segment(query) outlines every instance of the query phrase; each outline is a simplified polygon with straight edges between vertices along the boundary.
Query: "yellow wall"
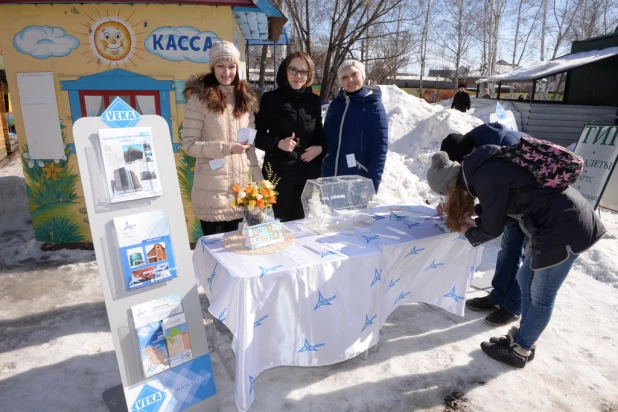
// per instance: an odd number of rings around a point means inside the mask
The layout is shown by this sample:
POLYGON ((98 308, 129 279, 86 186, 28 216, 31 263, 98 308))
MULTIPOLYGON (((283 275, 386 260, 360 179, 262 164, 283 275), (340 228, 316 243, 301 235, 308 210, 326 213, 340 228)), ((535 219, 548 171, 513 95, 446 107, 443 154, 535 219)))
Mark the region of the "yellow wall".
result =
MULTIPOLYGON (((33 213, 33 223, 37 239, 54 243, 71 243, 91 240, 76 157, 69 155, 73 141, 71 109, 69 103, 69 94, 61 89, 60 80, 71 80, 117 68, 148 76, 158 80, 184 81, 189 77, 209 70, 207 62, 199 62, 207 52, 202 53, 203 37, 190 44, 191 35, 183 40, 184 48, 199 48, 200 52, 164 51, 152 39, 151 34, 162 34, 165 27, 177 28, 187 26, 196 29, 196 33, 213 32, 220 39, 237 42, 243 61, 245 49, 244 39, 230 7, 183 5, 67 4, 39 5, 0 5, 2 20, 0 27, 0 47, 3 51, 9 88, 11 93, 20 150, 24 150, 27 143, 20 106, 20 98, 17 86, 17 72, 53 72, 56 82, 56 93, 64 141, 67 145, 68 159, 64 165, 48 160, 32 162, 22 156, 26 180, 29 185, 30 208, 33 213), (41 202, 33 195, 33 191, 54 191, 59 179, 68 182, 76 180, 73 199, 60 205, 48 206, 41 212, 41 202), (95 35, 103 35, 102 26, 105 21, 108 28, 117 29, 121 38, 128 36, 131 41, 117 42, 123 48, 116 57, 96 38, 93 45, 90 34, 94 29, 95 35), (54 29, 54 52, 36 45, 36 35, 54 29), (78 231, 78 236, 53 237, 54 226, 69 220, 71 230, 78 231), (121 60, 126 50, 131 50, 127 57, 121 60), (149 51, 156 47, 158 55, 149 51), (174 62, 169 58, 183 58, 174 62), (54 215, 56 222, 49 221, 54 215)), ((176 104, 175 92, 170 92, 172 142, 180 143, 178 133, 184 114, 184 103, 176 104)), ((185 201, 184 207, 190 234, 196 226, 189 201, 185 201)), ((179 171, 183 164, 182 154, 175 154, 179 171)), ((244 62, 239 69, 244 74, 244 62)), ((182 32, 175 35, 177 41, 182 32)))

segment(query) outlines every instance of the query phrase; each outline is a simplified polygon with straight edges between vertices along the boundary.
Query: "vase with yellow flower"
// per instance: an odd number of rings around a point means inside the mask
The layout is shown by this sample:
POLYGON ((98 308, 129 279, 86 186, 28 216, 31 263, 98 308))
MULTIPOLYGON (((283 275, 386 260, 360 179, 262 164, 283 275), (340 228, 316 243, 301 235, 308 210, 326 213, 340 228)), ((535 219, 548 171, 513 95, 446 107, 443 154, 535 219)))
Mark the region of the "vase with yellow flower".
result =
POLYGON ((230 197, 230 207, 241 208, 246 226, 252 226, 263 223, 267 215, 272 215, 271 211, 272 205, 276 203, 277 193, 275 189, 279 179, 272 172, 269 164, 266 169, 267 177, 259 182, 253 182, 249 179, 250 183, 243 187, 236 184, 231 187, 232 193, 230 197))

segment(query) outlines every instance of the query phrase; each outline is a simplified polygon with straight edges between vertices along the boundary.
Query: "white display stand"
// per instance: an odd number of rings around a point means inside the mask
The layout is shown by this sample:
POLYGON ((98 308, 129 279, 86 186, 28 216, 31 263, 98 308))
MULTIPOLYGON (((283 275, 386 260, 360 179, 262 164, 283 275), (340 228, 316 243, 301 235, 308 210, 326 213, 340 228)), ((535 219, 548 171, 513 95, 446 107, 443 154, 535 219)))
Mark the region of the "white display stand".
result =
MULTIPOLYGON (((125 395, 128 389, 145 391, 139 385, 152 385, 152 379, 186 365, 181 365, 148 379, 144 378, 132 319, 131 306, 174 294, 180 294, 189 332, 194 362, 199 358, 208 360, 209 373, 204 373, 201 377, 187 382, 186 386, 197 385, 206 379, 214 379, 210 365, 209 350, 192 262, 192 255, 183 210, 168 124, 162 117, 154 115, 144 115, 136 126, 151 128, 160 170, 163 196, 111 204, 107 202, 101 164, 98 130, 109 127, 98 117, 81 118, 75 123, 73 129, 76 150, 92 236, 114 345, 125 395), (131 214, 160 210, 165 209, 168 217, 173 249, 176 258, 177 278, 131 291, 126 290, 114 234, 113 219, 131 214)), ((170 403, 174 391, 170 388, 167 399, 157 407, 146 409, 160 412, 179 411, 219 411, 219 402, 216 392, 204 400, 191 404, 175 399, 170 403)), ((128 401, 122 401, 130 411, 140 410, 136 400, 127 395, 128 401)), ((188 393, 187 398, 195 402, 199 394, 188 393)), ((148 402, 157 397, 156 393, 146 400, 147 394, 139 396, 148 402)), ((125 405, 118 405, 118 410, 123 410, 125 405)))

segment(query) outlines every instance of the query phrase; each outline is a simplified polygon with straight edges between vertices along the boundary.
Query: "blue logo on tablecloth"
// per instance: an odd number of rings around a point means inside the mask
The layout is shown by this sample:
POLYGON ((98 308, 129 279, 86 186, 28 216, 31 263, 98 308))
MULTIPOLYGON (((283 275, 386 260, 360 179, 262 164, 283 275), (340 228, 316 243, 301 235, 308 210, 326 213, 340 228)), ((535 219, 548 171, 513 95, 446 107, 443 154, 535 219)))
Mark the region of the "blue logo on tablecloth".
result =
POLYGON ((470 267, 470 272, 473 273, 474 273, 475 269, 475 268, 472 264, 470 267))
POLYGON ((262 317, 261 318, 254 322, 254 328, 261 326, 263 321, 268 318, 268 315, 266 315, 262 317))
POLYGON ((157 389, 149 385, 145 385, 142 389, 131 407, 131 412, 158 412, 161 406, 167 395, 164 391, 157 389))
POLYGON ((320 291, 319 292, 318 301, 314 309, 314 311, 318 309, 319 307, 328 305, 332 305, 331 301, 335 299, 338 296, 334 295, 329 298, 324 298, 320 291))
POLYGON ((385 292, 385 294, 387 293, 389 289, 395 286, 395 284, 401 280, 400 278, 399 278, 395 280, 391 279, 389 282, 389 284, 385 292))
POLYGON ((404 256, 404 258, 409 256, 412 255, 417 255, 419 251, 420 252, 426 249, 424 248, 417 249, 416 246, 416 244, 408 254, 404 256))
POLYGON ((254 378, 250 375, 249 374, 250 388, 249 395, 251 395, 254 387, 254 378))
POLYGON ((404 223, 408 228, 409 229, 415 227, 420 226, 420 223, 416 222, 401 221, 403 222, 400 223, 404 223))
POLYGON ((382 270, 378 271, 377 267, 376 269, 375 267, 374 278, 370 286, 371 287, 377 282, 381 280, 381 276, 382 270))
POLYGON ((297 352, 300 353, 307 351, 318 351, 317 348, 325 346, 325 344, 323 343, 318 344, 314 345, 309 344, 308 340, 306 339, 305 339, 303 347, 297 352))
POLYGON ((465 299, 465 297, 459 296, 456 294, 456 290, 455 285, 450 292, 442 296, 454 299, 456 302, 460 302, 460 301, 465 299))
POLYGON ((374 213, 371 214, 371 215, 375 222, 376 221, 381 220, 386 218, 385 216, 381 216, 374 213))
POLYGON ((432 262, 424 271, 426 271, 430 269, 437 269, 439 266, 443 266, 445 264, 443 263, 436 263, 434 259, 432 262))
POLYGON ((400 221, 404 220, 408 218, 407 216, 402 216, 398 215, 394 212, 391 212, 389 219, 392 220, 400 221))
POLYGON ((377 235, 366 237, 368 236, 361 235, 366 241, 367 245, 368 244, 373 240, 379 239, 379 235, 377 235))
POLYGON ((260 267, 261 273, 259 277, 262 277, 268 273, 276 270, 282 267, 282 265, 278 265, 270 268, 266 268, 259 266, 258 265, 259 269, 260 267))
POLYGON ((226 318, 225 317, 225 316, 227 312, 227 308, 224 308, 219 315, 218 318, 221 322, 224 322, 226 318))
POLYGON ((221 241, 221 239, 217 239, 208 241, 204 240, 201 240, 202 247, 203 251, 206 249, 208 245, 211 245, 217 243, 221 241))
POLYGON ((377 316, 377 314, 370 319, 367 314, 366 317, 366 319, 363 327, 361 331, 361 334, 368 326, 372 325, 374 320, 377 316))
POLYGON ((404 299, 407 296, 412 292, 407 292, 405 293, 401 292, 399 296, 394 303, 395 304, 400 300, 404 299))
POLYGON ((211 293, 212 291, 212 283, 216 274, 216 269, 218 265, 216 262, 211 275, 208 279, 209 289, 211 293))
POLYGON ((126 128, 133 127, 138 124, 141 119, 141 115, 119 97, 116 97, 115 99, 101 115, 101 121, 111 128, 126 128))
POLYGON ((322 251, 321 254, 321 258, 324 258, 325 256, 332 255, 336 254, 336 251, 322 251))

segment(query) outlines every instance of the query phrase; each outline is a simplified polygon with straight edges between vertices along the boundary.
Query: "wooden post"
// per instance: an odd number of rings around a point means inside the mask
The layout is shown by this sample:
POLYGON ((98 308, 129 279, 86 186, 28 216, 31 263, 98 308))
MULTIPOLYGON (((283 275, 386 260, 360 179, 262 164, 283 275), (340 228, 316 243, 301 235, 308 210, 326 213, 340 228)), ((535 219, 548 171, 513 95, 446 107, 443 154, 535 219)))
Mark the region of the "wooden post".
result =
POLYGON ((530 102, 534 101, 536 90, 536 85, 537 79, 533 80, 533 87, 530 102))
POLYGON ((476 94, 476 98, 480 97, 479 96, 480 85, 481 84, 477 83, 476 94))
POLYGON ((499 81, 498 85, 497 100, 501 99, 500 98, 501 90, 501 84, 499 81))

